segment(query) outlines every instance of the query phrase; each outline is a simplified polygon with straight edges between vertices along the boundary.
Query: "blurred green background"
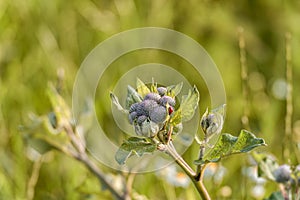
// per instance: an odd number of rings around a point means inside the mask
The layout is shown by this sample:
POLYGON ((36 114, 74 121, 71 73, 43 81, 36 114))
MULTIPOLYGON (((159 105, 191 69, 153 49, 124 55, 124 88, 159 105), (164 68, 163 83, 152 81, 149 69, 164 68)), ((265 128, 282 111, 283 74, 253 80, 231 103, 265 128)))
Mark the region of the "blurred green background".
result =
MULTIPOLYGON (((137 27, 154 26, 169 28, 184 33, 197 41, 205 48, 217 65, 223 78, 227 94, 227 115, 224 131, 237 135, 242 127, 241 119, 243 106, 238 39, 238 27, 244 28, 249 75, 250 127, 256 135, 265 139, 268 146, 260 150, 273 153, 281 163, 298 164, 295 156, 299 152, 291 152, 291 159, 282 156, 283 139, 284 135, 285 105, 284 97, 285 93, 285 33, 290 32, 291 38, 294 94, 293 132, 300 143, 300 97, 299 93, 300 63, 300 2, 296 0, 235 1, 231 0, 190 0, 186 1, 150 0, 79 1, 63 1, 59 0, 45 1, 32 0, 28 1, 14 0, 9 1, 1 0, 0 7, 0 199, 28 199, 28 183, 35 165, 29 154, 29 149, 19 129, 20 125, 28 123, 28 113, 45 114, 52 110, 45 92, 48 82, 56 82, 58 69, 63 69, 65 74, 63 95, 71 106, 72 88, 77 71, 84 59, 93 48, 102 41, 119 32, 137 27)), ((56 152, 51 154, 40 167, 34 199, 111 199, 109 192, 99 190, 99 183, 82 165, 68 157, 56 152)), ((238 155, 221 161, 226 170, 220 182, 208 177, 205 181, 214 199, 262 199, 278 188, 270 183, 263 184, 264 191, 261 196, 254 191, 257 183, 247 176, 245 172, 250 164, 248 155, 238 155)), ((101 82, 104 92, 112 89, 113 85, 129 66, 150 62, 160 62, 176 68, 182 72, 191 83, 197 85, 201 93, 200 110, 201 114, 209 104, 209 96, 203 81, 193 76, 193 70, 181 59, 173 55, 157 51, 149 53, 145 52, 128 55, 112 64, 113 68, 107 71, 107 75, 101 82), (104 80, 110 80, 109 84, 104 80)), ((137 176, 133 187, 138 193, 146 195, 150 199, 196 199, 197 197, 192 185, 187 188, 176 187, 152 173, 137 176)), ((106 122, 105 129, 117 134, 119 129, 112 125, 113 119, 109 113, 110 105, 109 99, 100 95, 103 91, 98 90, 96 100, 96 106, 99 119, 106 122)), ((191 163, 197 156, 197 146, 193 145, 183 156, 191 163)), ((103 166, 103 171, 111 170, 103 166)))

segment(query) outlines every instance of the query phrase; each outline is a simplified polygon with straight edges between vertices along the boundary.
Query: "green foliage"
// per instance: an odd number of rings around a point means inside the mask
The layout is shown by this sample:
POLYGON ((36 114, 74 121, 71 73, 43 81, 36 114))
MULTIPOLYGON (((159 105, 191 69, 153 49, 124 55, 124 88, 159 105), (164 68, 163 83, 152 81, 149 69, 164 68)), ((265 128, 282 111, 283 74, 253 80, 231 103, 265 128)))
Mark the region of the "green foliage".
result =
POLYGON ((128 158, 133 155, 141 156, 145 154, 146 153, 151 153, 156 150, 156 144, 148 141, 144 138, 130 137, 128 140, 124 141, 124 142, 120 147, 116 153, 115 156, 116 161, 121 165, 125 163, 128 158))
POLYGON ((127 93, 126 104, 125 108, 128 110, 132 104, 139 102, 143 101, 142 100, 142 97, 140 95, 135 89, 128 85, 127 89, 127 93))
POLYGON ((190 120, 194 115, 195 111, 198 106, 199 101, 200 97, 198 89, 194 86, 192 90, 189 90, 188 94, 182 97, 182 100, 179 108, 171 119, 171 121, 170 119, 171 124, 176 125, 182 122, 185 122, 190 120))
MULTIPOLYGON (((230 111, 229 116, 224 128, 236 132, 243 128, 239 121, 242 113, 239 55, 238 51, 236 30, 241 26, 244 28, 249 71, 250 105, 249 121, 253 131, 260 134, 268 143, 268 150, 279 157, 278 162, 282 162, 282 148, 285 101, 275 98, 272 91, 274 81, 284 76, 284 46, 283 35, 290 30, 292 37, 292 59, 294 75, 294 100, 299 99, 300 84, 298 84, 300 69, 299 44, 300 33, 299 24, 299 1, 200 1, 163 1, 159 0, 147 1, 93 1, 89 0, 85 1, 29 1, 16 0, 12 1, 0 1, 0 149, 0 199, 26 199, 27 184, 33 169, 33 162, 28 155, 27 139, 19 130, 20 124, 29 124, 28 113, 33 112, 39 115, 53 112, 46 93, 48 81, 55 81, 57 69, 63 68, 65 72, 63 95, 71 106, 72 88, 76 72, 88 53, 100 42, 116 33, 138 27, 155 26, 171 28, 189 35, 201 44, 208 51, 220 70, 229 95, 227 104, 230 111)), ((125 55, 114 62, 99 84, 95 101, 97 115, 101 121, 105 121, 103 128, 112 134, 119 132, 118 126, 108 126, 113 123, 109 111, 109 99, 104 97, 113 87, 122 73, 134 66, 149 62, 159 62, 175 68, 189 80, 197 85, 201 95, 200 111, 205 110, 210 98, 203 82, 187 62, 166 52, 146 51, 140 54, 125 55)), ((36 188, 35 199, 81 199, 76 188, 86 171, 76 162, 71 162, 65 155, 58 158, 56 153, 54 158, 43 164, 36 188)), ((238 169, 224 177, 222 184, 232 189, 232 194, 228 197, 223 196, 221 185, 216 185, 207 181, 208 186, 212 188, 212 199, 253 199, 250 185, 244 185, 246 177, 240 174, 243 167, 240 160, 229 159, 222 162, 223 166, 229 169, 238 169)), ((153 173, 147 175, 148 184, 134 184, 136 191, 141 191, 151 199, 167 199, 161 188, 161 183, 153 173)), ((177 198, 186 199, 192 194, 193 189, 191 185, 187 190, 174 189, 177 198)), ((198 154, 198 148, 195 144, 185 155, 187 159, 198 154)), ((291 163, 296 163, 296 159, 299 154, 299 150, 290 153, 291 163)), ((264 187, 266 195, 277 189, 267 183, 264 187)), ((299 123, 294 124, 295 142, 300 143, 298 136, 299 123)), ((294 117, 299 116, 300 104, 294 103, 294 117)), ((96 199, 109 199, 107 193, 99 192, 96 199)), ((48 150, 47 143, 41 143, 40 147, 48 150)), ((85 195, 86 199, 92 199, 93 196, 85 195)), ((145 183, 144 176, 141 183, 145 183)), ((45 131, 42 127, 39 132, 45 131)), ((52 123, 46 123, 51 127, 52 123)))
POLYGON ((180 83, 175 85, 167 86, 167 95, 172 97, 176 97, 180 93, 183 86, 183 82, 180 83))
POLYGON ((195 164, 199 165, 210 162, 216 162, 220 161, 221 158, 229 156, 233 154, 244 153, 251 151, 254 148, 261 146, 266 146, 265 141, 261 138, 256 138, 255 135, 246 130, 242 130, 239 135, 240 136, 236 137, 226 133, 221 135, 215 146, 208 150, 204 156, 201 160, 197 160, 196 159, 195 164))
POLYGON ((136 86, 138 94, 143 98, 147 95, 146 94, 150 93, 150 89, 143 83, 145 82, 142 82, 138 77, 137 80, 136 86))
POLYGON ((116 106, 118 110, 124 113, 128 114, 128 110, 124 109, 120 103, 119 104, 119 100, 117 96, 112 93, 110 93, 110 97, 112 101, 112 103, 116 106))

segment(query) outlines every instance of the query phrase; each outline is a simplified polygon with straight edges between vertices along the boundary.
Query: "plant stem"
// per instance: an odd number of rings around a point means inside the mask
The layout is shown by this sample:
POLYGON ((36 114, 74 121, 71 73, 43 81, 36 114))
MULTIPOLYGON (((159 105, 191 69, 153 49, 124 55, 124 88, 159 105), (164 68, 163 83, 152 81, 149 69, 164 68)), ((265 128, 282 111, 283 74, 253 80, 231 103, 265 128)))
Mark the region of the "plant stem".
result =
POLYGON ((243 127, 244 128, 250 130, 249 119, 249 112, 250 114, 249 105, 249 100, 248 95, 249 97, 248 84, 248 69, 247 65, 246 52, 245 47, 246 45, 244 37, 244 29, 241 27, 240 26, 238 30, 239 36, 239 44, 240 54, 241 74, 242 84, 243 104, 244 104, 243 115, 241 119, 243 127))
POLYGON ((85 153, 81 153, 76 159, 82 162, 92 173, 96 175, 96 176, 100 182, 102 184, 111 192, 116 199, 121 200, 129 199, 131 198, 126 195, 125 197, 120 194, 114 187, 106 178, 104 173, 97 167, 95 163, 93 163, 85 153))
POLYGON ((288 148, 293 141, 292 138, 292 118, 293 110, 292 93, 293 89, 292 84, 292 75, 291 56, 291 44, 290 46, 291 35, 288 33, 286 33, 286 78, 287 86, 286 103, 286 107, 285 126, 285 140, 283 148, 283 155, 286 160, 290 157, 290 149, 288 148))
POLYGON ((209 200, 211 199, 203 183, 202 176, 203 173, 200 173, 199 179, 194 171, 185 161, 177 152, 171 141, 166 145, 166 153, 167 153, 172 157, 174 158, 176 162, 184 171, 189 177, 192 181, 198 192, 203 200, 209 200))
POLYGON ((35 187, 37 183, 39 177, 40 169, 42 165, 44 158, 45 155, 42 155, 39 159, 34 162, 33 166, 32 173, 28 182, 27 195, 27 199, 30 200, 34 199, 35 189, 35 187))
POLYGON ((82 141, 80 139, 76 134, 71 125, 68 124, 64 126, 64 129, 69 137, 71 141, 72 145, 75 149, 76 151, 71 154, 74 158, 81 162, 94 174, 95 174, 98 179, 103 186, 109 190, 116 199, 121 200, 128 200, 130 199, 130 195, 126 192, 122 195, 118 192, 112 184, 107 180, 105 175, 98 167, 94 162, 92 162, 86 152, 85 145, 86 144, 82 141))

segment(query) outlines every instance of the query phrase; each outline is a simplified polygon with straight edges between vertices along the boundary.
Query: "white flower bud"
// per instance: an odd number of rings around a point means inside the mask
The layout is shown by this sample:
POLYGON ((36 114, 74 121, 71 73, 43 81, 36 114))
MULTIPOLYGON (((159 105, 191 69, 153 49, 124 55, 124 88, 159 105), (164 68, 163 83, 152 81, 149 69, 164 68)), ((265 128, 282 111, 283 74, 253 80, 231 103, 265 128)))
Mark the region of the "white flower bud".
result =
POLYGON ((152 137, 156 135, 158 133, 159 129, 159 125, 151 121, 145 120, 141 125, 135 124, 135 131, 137 135, 147 137, 152 137))

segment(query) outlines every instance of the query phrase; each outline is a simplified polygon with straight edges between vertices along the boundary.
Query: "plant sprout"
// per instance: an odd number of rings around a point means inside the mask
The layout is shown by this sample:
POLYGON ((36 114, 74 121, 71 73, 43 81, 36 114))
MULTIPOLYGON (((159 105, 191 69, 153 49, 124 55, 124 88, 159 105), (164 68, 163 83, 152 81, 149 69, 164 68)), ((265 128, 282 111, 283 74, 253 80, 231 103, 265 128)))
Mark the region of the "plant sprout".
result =
POLYGON ((121 165, 125 164, 127 159, 131 156, 135 155, 139 156, 156 151, 160 151, 170 155, 190 178, 203 199, 211 199, 204 185, 202 180, 205 167, 208 163, 220 161, 224 157, 234 154, 248 152, 256 147, 265 145, 264 139, 256 138, 250 131, 242 130, 238 137, 225 133, 221 133, 223 127, 225 115, 225 104, 210 111, 207 109, 203 115, 200 124, 204 134, 204 139, 202 142, 197 136, 196 138, 199 142, 199 158, 194 161, 196 167, 196 171, 178 154, 172 141, 175 136, 180 133, 183 127, 183 123, 192 119, 198 106, 200 98, 199 92, 196 86, 190 89, 187 95, 182 96, 181 102, 176 102, 182 87, 182 83, 175 85, 163 87, 157 87, 157 83, 152 80, 152 84, 148 88, 139 78, 135 89, 131 86, 127 86, 127 96, 124 109, 120 103, 117 96, 112 93, 110 94, 113 104, 121 111, 128 115, 128 122, 133 125, 133 129, 138 137, 131 137, 124 141, 116 153, 115 158, 117 162, 121 165))

